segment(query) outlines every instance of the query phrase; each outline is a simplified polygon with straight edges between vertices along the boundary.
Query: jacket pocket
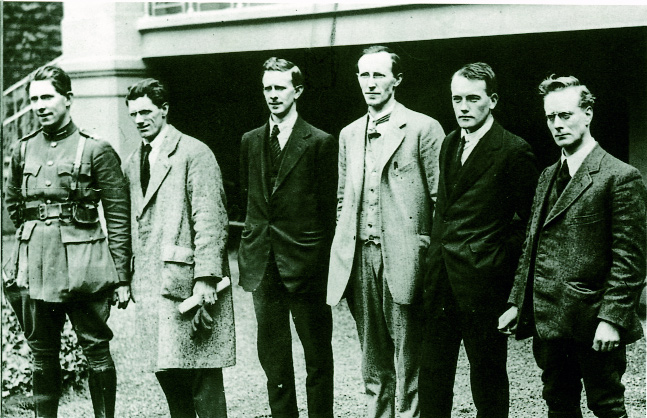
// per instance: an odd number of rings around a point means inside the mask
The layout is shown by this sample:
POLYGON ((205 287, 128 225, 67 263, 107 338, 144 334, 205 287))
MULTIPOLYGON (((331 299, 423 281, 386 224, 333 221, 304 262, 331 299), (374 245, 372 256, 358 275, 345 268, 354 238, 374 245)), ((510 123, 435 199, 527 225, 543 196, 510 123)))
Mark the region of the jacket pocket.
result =
POLYGON ((185 299, 191 296, 192 292, 194 271, 194 253, 192 249, 174 245, 166 245, 161 248, 162 274, 162 278, 161 295, 167 297, 177 299, 185 299))
POLYGON ((602 221, 604 216, 604 212, 595 213, 589 214, 584 215, 574 216, 567 220, 567 223, 573 225, 583 225, 596 223, 602 221))
POLYGON ((114 262, 110 253, 105 235, 99 224, 92 228, 78 228, 74 225, 60 224, 61 240, 65 248, 68 271, 68 289, 70 293, 96 293, 114 285, 119 281, 114 262))

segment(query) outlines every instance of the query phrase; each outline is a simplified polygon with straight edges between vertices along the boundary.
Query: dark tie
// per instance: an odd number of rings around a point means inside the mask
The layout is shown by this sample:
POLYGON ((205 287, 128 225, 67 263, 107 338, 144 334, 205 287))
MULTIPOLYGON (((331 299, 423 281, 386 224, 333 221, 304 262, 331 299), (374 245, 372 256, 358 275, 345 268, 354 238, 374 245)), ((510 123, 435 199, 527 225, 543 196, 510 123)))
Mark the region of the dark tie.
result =
POLYGON ((457 169, 462 166, 462 156, 464 151, 465 145, 465 138, 463 135, 460 140, 455 159, 455 168, 457 169))
POLYGON ((143 195, 145 195, 149 183, 150 177, 150 170, 149 155, 152 149, 151 144, 143 144, 141 153, 140 176, 141 186, 143 195))
POLYGON ((278 139, 279 129, 278 125, 274 125, 271 132, 270 137, 270 146, 272 158, 273 162, 277 161, 280 157, 281 149, 278 139))
POLYGON ((567 160, 564 160, 558 173, 555 183, 556 196, 559 197, 563 192, 569 182, 571 178, 568 167, 567 160))
POLYGON ((373 121, 369 125, 369 127, 367 131, 367 135, 369 139, 372 139, 380 137, 381 135, 376 129, 379 124, 383 123, 388 122, 390 118, 390 114, 388 114, 378 119, 373 121))

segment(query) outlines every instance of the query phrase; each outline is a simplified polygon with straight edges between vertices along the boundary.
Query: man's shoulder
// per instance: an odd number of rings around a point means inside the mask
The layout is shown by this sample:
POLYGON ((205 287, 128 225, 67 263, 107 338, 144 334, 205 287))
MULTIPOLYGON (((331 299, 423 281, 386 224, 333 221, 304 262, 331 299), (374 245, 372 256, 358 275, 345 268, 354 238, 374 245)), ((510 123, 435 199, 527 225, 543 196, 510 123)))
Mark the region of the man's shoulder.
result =
POLYGON ((243 135, 243 139, 249 138, 250 137, 254 137, 259 135, 263 135, 267 127, 267 123, 264 124, 247 132, 246 131, 243 135))
MULTIPOLYGON (((310 131, 310 134, 315 138, 319 138, 324 139, 329 137, 332 136, 332 135, 316 127, 305 120, 301 118, 300 117, 301 124, 302 122, 302 127, 310 131)), ((293 129, 297 129, 298 120, 296 125, 295 123, 295 128, 293 129)))
POLYGON ((633 166, 610 154, 599 145, 598 145, 592 150, 590 156, 593 164, 595 165, 595 160, 599 158, 599 172, 610 177, 631 178, 641 179, 642 177, 639 170, 633 166), (596 154, 598 155, 596 159, 596 154))

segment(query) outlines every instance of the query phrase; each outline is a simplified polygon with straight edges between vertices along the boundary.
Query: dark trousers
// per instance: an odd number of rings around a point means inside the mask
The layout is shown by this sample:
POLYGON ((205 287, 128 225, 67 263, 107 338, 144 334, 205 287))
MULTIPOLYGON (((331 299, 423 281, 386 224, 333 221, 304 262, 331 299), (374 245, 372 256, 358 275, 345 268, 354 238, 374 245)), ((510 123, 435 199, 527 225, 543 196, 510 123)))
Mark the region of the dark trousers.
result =
POLYGON ((165 394, 172 418, 195 418, 197 413, 198 418, 227 418, 226 402, 223 382, 222 369, 218 368, 210 368, 208 369, 171 369, 159 371, 155 373, 159 383, 165 394))
POLYGON ((270 409, 274 418, 293 418, 299 416, 296 397, 292 351, 292 341, 289 318, 291 314, 296 330, 304 350, 307 375, 306 386, 308 413, 309 418, 333 418, 333 357, 331 341, 332 337, 332 316, 331 309, 325 302, 325 293, 290 293, 280 279, 278 270, 274 262, 270 262, 262 282, 253 295, 254 307, 258 325, 257 346, 259 360, 267 377, 267 385, 270 409))
POLYGON ((82 300, 54 303, 31 299, 28 290, 14 287, 5 288, 5 295, 17 317, 33 356, 33 367, 32 382, 36 417, 53 418, 57 416, 58 402, 62 388, 59 354, 61 347, 61 337, 66 315, 68 316, 87 360, 90 371, 89 386, 94 409, 95 417, 110 418, 114 416, 116 385, 116 372, 109 348, 109 341, 114 337, 107 323, 110 313, 109 292, 102 292, 98 294, 90 294, 82 300))
POLYGON ((422 363, 419 379, 419 393, 421 418, 450 418, 453 400, 453 392, 457 362, 461 340, 463 341, 470 366, 470 381, 473 399, 477 412, 477 418, 508 418, 509 402, 509 390, 506 366, 507 354, 507 337, 497 331, 498 315, 491 312, 462 312, 454 302, 449 304, 438 317, 429 319, 424 337, 422 363))
POLYGON ((583 381, 587 397, 587 404, 596 417, 607 418, 618 418, 627 416, 624 404, 624 387, 620 380, 626 369, 626 347, 623 345, 609 352, 597 352, 591 348, 592 343, 586 344, 568 340, 545 341, 535 336, 533 340, 533 352, 538 366, 542 369, 543 395, 549 409, 548 416, 552 418, 581 418, 580 401, 583 381))
POLYGON ((86 299, 67 302, 53 303, 31 299, 27 290, 22 290, 19 298, 14 298, 11 302, 34 358, 34 370, 60 369, 59 354, 61 346, 61 334, 65 321, 65 316, 68 316, 85 355, 91 370, 99 371, 115 368, 109 350, 109 342, 114 335, 107 324, 110 312, 109 293, 88 295, 86 299))

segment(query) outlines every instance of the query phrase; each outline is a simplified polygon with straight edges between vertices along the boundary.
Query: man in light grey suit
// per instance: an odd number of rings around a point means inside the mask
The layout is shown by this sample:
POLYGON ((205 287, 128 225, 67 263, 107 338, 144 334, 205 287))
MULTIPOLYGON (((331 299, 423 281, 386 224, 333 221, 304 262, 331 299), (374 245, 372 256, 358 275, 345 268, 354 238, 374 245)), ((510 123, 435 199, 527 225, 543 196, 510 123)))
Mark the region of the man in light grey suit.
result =
POLYGON ((331 253, 327 298, 328 304, 335 305, 345 296, 356 323, 362 350, 362 370, 368 401, 369 417, 394 417, 396 407, 401 417, 417 417, 419 413, 417 389, 421 324, 419 315, 424 267, 421 263, 427 250, 438 177, 438 156, 444 132, 437 120, 408 109, 394 99, 395 88, 402 82, 400 59, 389 47, 373 46, 364 50, 358 62, 358 80, 368 106, 368 113, 343 129, 340 135, 337 222, 331 253), (398 393, 396 406, 396 384, 398 393))
POLYGON ((125 163, 124 172, 130 184, 134 275, 132 286, 138 324, 136 342, 138 350, 146 355, 145 367, 154 372, 166 396, 172 418, 225 418, 227 414, 221 368, 235 365, 235 335, 231 286, 217 293, 218 283, 230 275, 226 247, 228 222, 221 174, 214 155, 204 143, 180 132, 167 122, 169 107, 167 90, 158 80, 146 79, 131 86, 126 99, 129 113, 142 138, 142 143, 125 163), (178 309, 179 303, 194 295, 200 304, 182 315, 178 309))

